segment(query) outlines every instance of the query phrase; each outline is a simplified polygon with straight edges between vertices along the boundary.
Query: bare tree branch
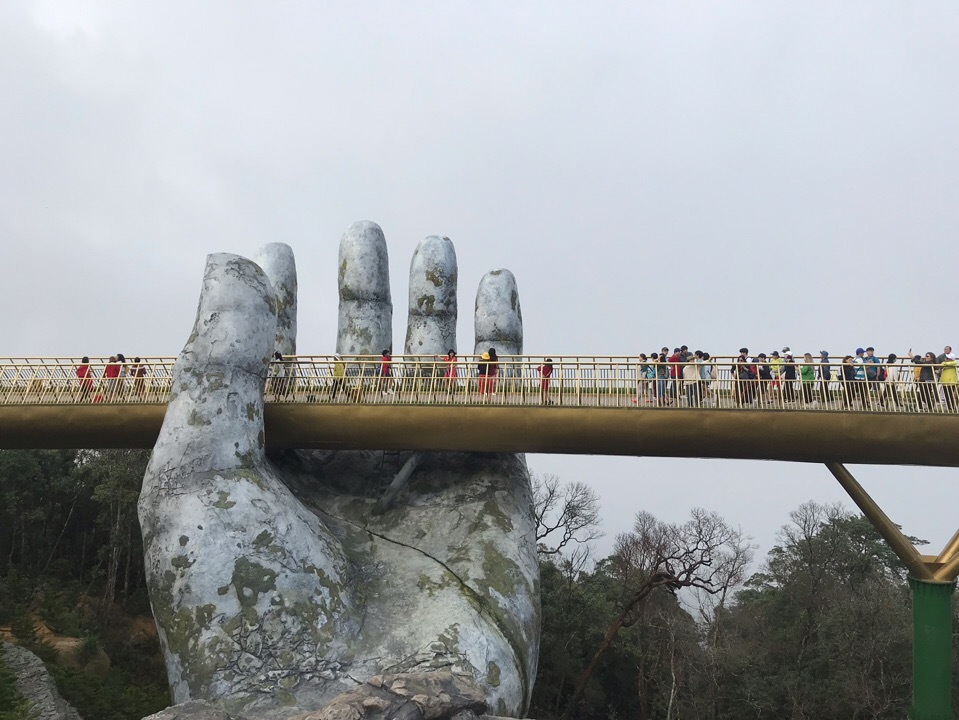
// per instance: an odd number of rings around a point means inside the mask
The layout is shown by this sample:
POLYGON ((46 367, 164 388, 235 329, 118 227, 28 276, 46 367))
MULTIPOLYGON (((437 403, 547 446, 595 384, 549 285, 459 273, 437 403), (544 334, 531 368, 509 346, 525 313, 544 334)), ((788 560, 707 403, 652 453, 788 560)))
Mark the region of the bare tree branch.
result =
POLYGON ((536 538, 540 554, 545 556, 559 555, 571 544, 585 546, 604 535, 599 528, 599 498, 595 491, 583 482, 561 483, 558 477, 548 474, 541 478, 533 474, 534 515, 536 523, 536 538))

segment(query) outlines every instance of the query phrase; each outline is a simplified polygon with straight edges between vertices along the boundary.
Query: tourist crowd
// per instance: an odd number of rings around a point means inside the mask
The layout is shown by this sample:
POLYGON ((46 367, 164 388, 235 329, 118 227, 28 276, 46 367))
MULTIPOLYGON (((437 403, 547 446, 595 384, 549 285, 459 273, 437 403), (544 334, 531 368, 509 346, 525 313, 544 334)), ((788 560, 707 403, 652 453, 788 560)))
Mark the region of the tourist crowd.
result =
MULTIPOLYGON (((789 347, 753 355, 744 346, 732 360, 720 360, 701 350, 691 351, 684 346, 640 354, 635 369, 637 383, 634 402, 641 405, 704 407, 733 404, 739 406, 843 407, 848 409, 903 408, 907 401, 920 409, 959 411, 959 386, 957 382, 957 359, 949 345, 940 353, 913 354, 911 349, 901 358, 894 352, 881 359, 873 347, 857 348, 854 354, 833 357, 827 352, 794 354, 789 347)), ((98 378, 86 355, 75 370, 81 399, 96 402, 109 401, 125 390, 138 396, 144 394, 148 369, 138 356, 130 363, 119 353, 110 357, 98 378)), ((385 395, 395 394, 396 381, 391 351, 384 349, 378 361, 367 366, 335 355, 329 369, 330 399, 334 400, 349 380, 352 388, 373 389, 385 395), (358 381, 369 374, 371 382, 358 381)), ((267 386, 267 393, 277 400, 293 394, 297 386, 297 361, 277 353, 272 357, 267 386)), ((474 376, 479 396, 495 396, 500 359, 492 347, 475 359, 475 373, 468 362, 466 376, 474 376)), ((430 377, 441 377, 450 394, 465 385, 458 378, 460 361, 454 349, 434 362, 430 377)), ((555 371, 552 359, 548 358, 533 369, 538 382, 540 403, 553 405, 554 371, 561 377, 562 362, 555 371)), ((412 364, 419 376, 430 364, 418 358, 412 364)))
MULTIPOLYGON (((921 355, 909 351, 903 359, 893 352, 883 359, 875 354, 875 348, 870 346, 841 357, 831 357, 828 351, 820 350, 816 359, 808 352, 796 357, 788 346, 768 354, 761 352, 752 357, 747 347, 741 348, 729 368, 729 381, 733 397, 738 406, 802 404, 812 408, 838 403, 845 408, 903 407, 902 380, 911 379, 915 402, 920 409, 932 410, 941 406, 952 412, 959 410, 959 392, 957 386, 957 361, 950 345, 939 355, 931 351, 921 355), (902 375, 911 371, 911 378, 902 375)), ((664 347, 659 353, 640 354, 639 385, 636 401, 664 405, 708 406, 714 404, 715 381, 718 377, 717 365, 707 352, 691 351, 685 345, 670 352, 664 347)))

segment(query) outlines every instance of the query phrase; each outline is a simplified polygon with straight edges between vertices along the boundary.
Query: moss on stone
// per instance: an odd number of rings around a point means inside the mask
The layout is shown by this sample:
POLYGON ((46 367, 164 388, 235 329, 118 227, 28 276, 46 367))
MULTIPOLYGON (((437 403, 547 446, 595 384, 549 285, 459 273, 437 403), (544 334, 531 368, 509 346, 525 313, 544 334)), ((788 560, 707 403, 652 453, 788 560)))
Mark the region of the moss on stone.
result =
POLYGON ((199 412, 196 408, 192 408, 187 418, 187 424, 193 427, 202 426, 207 426, 211 424, 210 419, 206 417, 203 413, 199 412))
POLYGON ((487 683, 492 687, 498 687, 501 682, 501 672, 498 664, 490 660, 487 665, 487 683))
POLYGON ((236 502, 229 500, 229 493, 221 490, 217 492, 218 499, 213 502, 213 507, 223 510, 227 510, 235 506, 236 502))
POLYGON ((273 534, 267 530, 263 530, 253 541, 253 548, 262 548, 270 545, 274 538, 273 534))
POLYGON ((508 533, 513 531, 513 524, 511 519, 493 499, 489 499, 484 504, 479 517, 495 524, 501 530, 508 533))
POLYGON ((176 555, 171 561, 171 565, 179 570, 185 570, 192 566, 195 562, 194 560, 190 560, 188 556, 184 555, 176 555))
POLYGON ((517 584, 524 582, 522 574, 518 565, 513 559, 501 553, 491 541, 484 541, 483 546, 483 567, 484 576, 482 583, 504 596, 509 597, 516 595, 517 584))
POLYGON ((417 582, 417 586, 420 591, 426 593, 431 599, 438 592, 456 584, 455 578, 449 573, 444 571, 442 578, 438 581, 431 578, 424 573, 420 574, 417 582))
POLYGON ((430 294, 425 294, 417 297, 416 305, 419 310, 424 313, 431 314, 434 312, 435 304, 435 297, 430 294))
POLYGON ((240 557, 235 561, 233 573, 231 579, 231 584, 235 587, 240 605, 246 608, 255 606, 261 594, 276 591, 276 583, 277 573, 271 569, 265 567, 245 557, 240 557))

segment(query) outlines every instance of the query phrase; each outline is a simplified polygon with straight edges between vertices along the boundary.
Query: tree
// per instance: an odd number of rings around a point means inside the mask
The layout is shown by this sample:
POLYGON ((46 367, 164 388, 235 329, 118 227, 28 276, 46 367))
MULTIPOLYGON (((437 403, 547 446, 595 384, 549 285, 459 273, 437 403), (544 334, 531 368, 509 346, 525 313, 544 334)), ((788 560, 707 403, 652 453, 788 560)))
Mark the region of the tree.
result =
POLYGON ((129 593, 131 572, 142 573, 142 555, 137 510, 137 504, 142 480, 150 455, 149 451, 124 449, 104 451, 82 451, 78 458, 78 473, 84 476, 97 478, 93 496, 102 508, 97 520, 108 541, 100 549, 101 559, 106 565, 106 574, 102 599, 102 608, 109 609, 115 599, 121 564, 124 570, 123 587, 124 594, 129 593))
POLYGON ((848 513, 840 507, 806 503, 790 515, 791 523, 781 529, 779 544, 770 551, 760 572, 753 575, 722 618, 725 631, 716 641, 717 677, 716 718, 904 718, 910 699, 911 634, 910 603, 904 568, 865 518, 848 513))
MULTIPOLYGON (((716 514, 695 507, 688 522, 678 525, 660 522, 647 512, 637 513, 633 532, 619 536, 613 558, 622 579, 623 596, 617 614, 613 617, 592 658, 580 677, 562 718, 571 717, 594 671, 620 631, 641 619, 645 600, 657 590, 667 590, 673 593, 682 588, 695 588, 710 593, 719 593, 740 582, 742 570, 749 562, 742 559, 752 551, 740 531, 730 527, 716 514)), ((676 686, 674 673, 670 699, 675 699, 676 686)), ((667 709, 667 717, 673 717, 672 701, 667 709)))

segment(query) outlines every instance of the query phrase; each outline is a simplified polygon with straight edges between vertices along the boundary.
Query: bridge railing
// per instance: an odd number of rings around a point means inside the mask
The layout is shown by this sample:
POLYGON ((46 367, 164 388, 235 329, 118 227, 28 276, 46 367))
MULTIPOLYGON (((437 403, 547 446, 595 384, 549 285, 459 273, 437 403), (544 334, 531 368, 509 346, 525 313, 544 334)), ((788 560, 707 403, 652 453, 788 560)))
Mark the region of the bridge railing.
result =
MULTIPOLYGON (((828 377, 823 378, 822 363, 782 363, 775 371, 731 357, 716 357, 705 363, 675 363, 648 361, 626 356, 554 356, 549 364, 544 356, 503 356, 488 368, 480 356, 461 356, 454 364, 433 356, 397 356, 387 363, 375 356, 338 357, 301 355, 271 364, 266 382, 266 401, 278 403, 328 403, 467 405, 548 405, 577 407, 777 409, 790 410, 848 410, 874 412, 956 413, 959 409, 954 363, 944 365, 903 363, 848 367, 844 375, 841 358, 830 358, 828 377), (884 368, 886 380, 855 380, 856 368, 884 368)), ((165 404, 172 385, 173 358, 145 358, 139 363, 111 363, 102 357, 85 364, 78 358, 0 358, 0 405, 73 404, 165 404)))

